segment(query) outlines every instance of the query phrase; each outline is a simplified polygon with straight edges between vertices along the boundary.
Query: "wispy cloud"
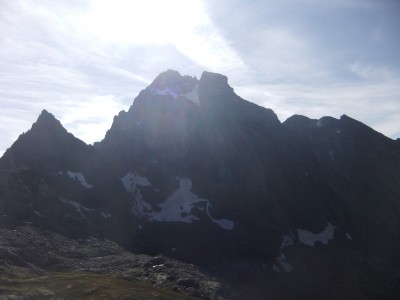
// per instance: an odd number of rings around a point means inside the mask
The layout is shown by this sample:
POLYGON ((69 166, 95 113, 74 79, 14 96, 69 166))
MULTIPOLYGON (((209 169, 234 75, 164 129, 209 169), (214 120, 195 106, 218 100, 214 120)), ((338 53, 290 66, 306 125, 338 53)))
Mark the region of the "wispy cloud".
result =
POLYGON ((194 32, 176 43, 176 48, 194 62, 202 66, 215 72, 228 72, 233 69, 242 69, 246 68, 240 57, 229 46, 219 33, 209 24, 205 24, 194 29, 194 32))
POLYGON ((274 81, 303 81, 317 76, 321 79, 323 68, 320 61, 316 60, 316 55, 305 38, 299 36, 289 29, 281 27, 269 27, 252 34, 251 39, 248 40, 249 44, 249 48, 245 48, 241 49, 242 58, 252 71, 253 75, 251 80, 255 79, 259 81, 269 82, 274 81))
POLYGON ((217 11, 212 10, 213 4, 210 0, 208 5, 213 21, 217 24, 238 53, 250 71, 243 73, 240 69, 229 71, 230 82, 235 86, 236 92, 244 98, 274 110, 282 121, 294 114, 301 114, 314 118, 330 115, 337 117, 343 114, 347 114, 394 138, 400 135, 400 108, 400 70, 398 55, 394 55, 390 49, 399 49, 400 44, 394 36, 392 27, 394 23, 400 25, 391 12, 395 8, 391 0, 382 2, 353 0, 349 1, 336 0, 332 1, 303 0, 297 1, 253 1, 249 3, 239 0, 235 0, 235 10, 228 1, 219 2, 217 11), (235 30, 231 30, 230 16, 235 20, 235 30), (246 24, 251 24, 251 33, 249 28, 246 24))
POLYGON ((3 138, 0 145, 0 153, 10 146, 19 134, 29 129, 42 109, 46 108, 64 123, 65 127, 78 137, 90 143, 101 139, 111 124, 113 116, 130 105, 135 95, 150 82, 146 72, 135 73, 139 68, 134 65, 124 62, 125 58, 115 54, 115 47, 111 52, 107 45, 101 47, 96 43, 88 44, 89 40, 75 34, 70 18, 72 15, 79 16, 76 9, 82 14, 85 7, 47 3, 49 6, 36 6, 26 1, 14 1, 1 4, 0 21, 0 54, 2 58, 0 62, 0 103, 3 108, 0 117, 0 133, 3 138))
POLYGON ((399 78, 399 76, 395 70, 388 66, 379 66, 372 64, 364 64, 357 61, 353 63, 349 66, 350 71, 354 74, 361 79, 379 81, 383 81, 395 79, 399 78))
POLYGON ((204 69, 226 74, 240 96, 264 106, 273 108, 282 120, 295 113, 317 118, 326 115, 339 116, 344 113, 357 118, 389 136, 398 137, 400 69, 397 50, 400 46, 398 31, 400 21, 394 12, 400 10, 396 1, 350 0, 321 1, 317 0, 282 1, 246 0, 151 0, 145 1, 107 0, 44 0, 40 1, 17 0, 0 2, 0 104, 2 108, 0 112, 0 154, 10 145, 20 133, 29 129, 42 109, 46 108, 62 121, 67 129, 88 143, 102 138, 114 115, 130 106, 134 98, 158 73, 171 68, 190 75, 200 75, 204 69))
POLYGON ((233 66, 240 67, 244 66, 240 58, 228 44, 218 30, 210 20, 206 12, 202 1, 198 0, 187 1, 177 0, 166 1, 162 0, 134 1, 117 0, 113 1, 98 0, 90 2, 92 7, 75 24, 89 35, 93 34, 97 39, 116 44, 124 44, 132 46, 165 45, 171 45, 193 62, 207 69, 211 69, 220 72, 229 69, 233 66))
POLYGON ((236 87, 236 92, 243 97, 257 103, 259 105, 273 109, 282 121, 295 114, 301 114, 316 119, 329 115, 337 118, 344 114, 348 115, 361 121, 367 124, 376 130, 390 137, 396 137, 400 136, 400 128, 399 124, 400 116, 400 103, 399 99, 400 89, 400 78, 371 84, 362 82, 357 84, 353 84, 344 83, 320 86, 320 87, 304 85, 280 84, 269 84, 253 86, 236 87))
MULTIPOLYGON (((27 129, 44 107, 52 112, 64 123, 65 127, 78 137, 90 143, 102 138, 111 123, 113 116, 123 109, 128 108, 137 94, 160 72, 171 67, 198 76, 203 68, 221 73, 231 68, 244 67, 240 58, 225 40, 210 20, 200 0, 189 1, 171 0, 127 1, 123 0, 107 1, 102 0, 90 1, 43 1, 39 3, 23 0, 8 2, 1 2, 0 21, 0 102, 4 109, 0 116, 0 123, 9 124, 13 118, 18 126, 16 130, 27 129)), ((3 143, 0 147, 0 154, 15 138, 17 134, 9 135, 5 127, 0 127, 0 133, 3 137, 3 143)))

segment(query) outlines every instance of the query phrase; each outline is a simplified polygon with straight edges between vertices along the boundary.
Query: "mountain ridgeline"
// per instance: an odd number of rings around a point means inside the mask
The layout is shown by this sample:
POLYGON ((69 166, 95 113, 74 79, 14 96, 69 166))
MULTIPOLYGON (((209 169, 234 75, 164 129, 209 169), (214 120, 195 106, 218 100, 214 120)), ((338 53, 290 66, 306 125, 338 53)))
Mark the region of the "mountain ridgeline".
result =
POLYGON ((161 74, 137 96, 129 110, 120 112, 101 142, 88 145, 67 132, 51 113, 44 110, 28 132, 21 135, 0 160, 0 225, 5 228, 27 225, 55 232, 70 238, 95 237, 114 241, 132 252, 166 256, 196 264, 227 279, 239 282, 255 295, 247 293, 249 299, 265 299, 260 294, 282 299, 320 298, 329 299, 396 299, 400 293, 400 143, 384 136, 358 121, 344 115, 339 119, 324 117, 316 121, 296 114, 281 124, 273 111, 240 98, 229 85, 227 76, 206 72, 198 79, 169 70, 161 74))

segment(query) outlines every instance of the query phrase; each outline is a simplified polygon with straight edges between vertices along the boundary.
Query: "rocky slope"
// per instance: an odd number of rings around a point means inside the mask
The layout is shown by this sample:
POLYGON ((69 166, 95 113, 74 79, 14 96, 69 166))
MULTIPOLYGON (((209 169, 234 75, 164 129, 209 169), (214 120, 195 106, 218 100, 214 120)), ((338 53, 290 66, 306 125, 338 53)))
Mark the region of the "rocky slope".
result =
POLYGON ((400 144, 345 115, 338 119, 327 117, 316 120, 294 115, 282 124, 272 111, 249 102, 236 95, 224 75, 204 72, 200 79, 181 75, 175 71, 168 71, 159 75, 150 86, 142 90, 129 109, 114 117, 113 124, 101 142, 90 147, 68 133, 50 113, 44 110, 31 130, 21 136, 0 160, 0 224, 5 228, 26 224, 52 231, 73 238, 97 237, 111 239, 132 252, 166 256, 202 266, 246 290, 249 299, 264 299, 264 295, 284 299, 302 298, 349 299, 396 299, 399 295, 400 261, 397 254, 400 250, 400 144))
POLYGON ((73 293, 77 298, 84 297, 108 297, 122 299, 192 299, 196 298, 209 299, 239 299, 239 294, 232 294, 233 288, 221 283, 215 278, 201 273, 198 267, 180 262, 163 256, 152 257, 145 255, 136 255, 126 251, 111 241, 92 238, 72 240, 56 234, 27 226, 12 230, 0 229, 0 295, 9 297, 13 295, 24 299, 65 298, 72 299, 73 293), (126 295, 107 293, 107 288, 117 294, 119 285, 123 285, 126 295), (22 285, 31 285, 31 289, 25 289, 22 285), (39 287, 47 285, 47 289, 39 287), (58 282, 55 286, 50 283, 58 282), (101 280, 101 284, 94 283, 101 280))

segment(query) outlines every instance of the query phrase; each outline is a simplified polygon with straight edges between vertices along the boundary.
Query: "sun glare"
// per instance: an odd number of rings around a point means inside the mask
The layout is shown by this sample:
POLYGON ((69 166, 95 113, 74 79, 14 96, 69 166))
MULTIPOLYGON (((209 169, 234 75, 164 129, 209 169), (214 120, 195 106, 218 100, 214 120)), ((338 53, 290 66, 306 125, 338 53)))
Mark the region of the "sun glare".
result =
POLYGON ((91 33, 108 42, 144 44, 165 44, 170 43, 175 44, 184 39, 198 26, 205 22, 207 17, 202 6, 202 2, 197 0, 145 0, 147 1, 137 0, 95 0, 91 2, 91 8, 84 20, 85 25, 91 33))
POLYGON ((233 66, 243 67, 242 61, 225 40, 209 18, 203 0, 111 0, 92 0, 86 13, 79 22, 79 29, 82 34, 89 34, 90 38, 103 42, 129 46, 170 45, 195 63, 211 70, 222 72, 227 70, 233 66))

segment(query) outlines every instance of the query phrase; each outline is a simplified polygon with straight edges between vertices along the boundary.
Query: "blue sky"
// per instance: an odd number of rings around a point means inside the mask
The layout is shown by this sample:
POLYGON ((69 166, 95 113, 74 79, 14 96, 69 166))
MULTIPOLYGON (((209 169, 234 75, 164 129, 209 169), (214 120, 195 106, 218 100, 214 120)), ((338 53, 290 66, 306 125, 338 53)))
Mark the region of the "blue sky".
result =
POLYGON ((241 97, 274 110, 282 122, 295 113, 314 118, 330 115, 336 117, 346 114, 361 121, 392 138, 400 138, 400 2, 387 0, 282 0, 277 1, 259 0, 148 0, 144 1, 126 0, 58 0, 16 0, 0 2, 0 136, 0 156, 22 132, 27 131, 43 108, 52 112, 71 133, 88 143, 101 140, 118 112, 129 108, 139 91, 144 88, 162 71, 173 69, 185 74, 199 77, 204 69, 229 76, 229 83, 241 97))

